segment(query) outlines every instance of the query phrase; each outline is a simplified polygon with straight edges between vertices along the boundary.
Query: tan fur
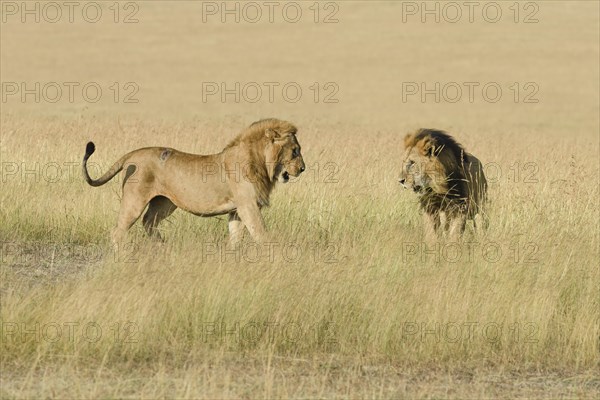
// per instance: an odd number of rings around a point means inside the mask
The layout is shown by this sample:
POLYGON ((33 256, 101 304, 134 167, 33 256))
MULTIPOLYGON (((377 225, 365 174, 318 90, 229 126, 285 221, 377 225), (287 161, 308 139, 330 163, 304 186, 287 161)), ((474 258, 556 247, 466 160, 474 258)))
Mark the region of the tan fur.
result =
POLYGON ((299 176, 305 167, 296 136, 297 129, 291 123, 276 119, 266 119, 254 123, 243 131, 218 154, 200 155, 181 152, 173 149, 155 147, 138 149, 123 156, 100 179, 94 180, 88 174, 86 162, 95 149, 93 143, 88 143, 83 162, 83 172, 85 180, 92 186, 103 185, 124 169, 123 194, 117 224, 112 234, 112 241, 116 246, 122 240, 125 233, 149 206, 143 218, 144 227, 149 235, 161 239, 156 227, 178 207, 196 215, 205 217, 229 214, 230 241, 235 243, 241 239, 245 226, 256 241, 263 241, 266 237, 266 230, 260 209, 269 204, 269 196, 277 181, 287 182, 289 175, 299 176))
POLYGON ((427 129, 421 129, 414 133, 406 135, 404 142, 405 150, 401 175, 399 181, 404 187, 413 189, 419 196, 421 207, 424 212, 425 235, 430 240, 434 240, 441 234, 446 234, 454 240, 463 233, 467 219, 473 219, 476 225, 488 225, 482 207, 486 201, 487 185, 481 162, 474 156, 465 151, 463 147, 445 132, 427 129))

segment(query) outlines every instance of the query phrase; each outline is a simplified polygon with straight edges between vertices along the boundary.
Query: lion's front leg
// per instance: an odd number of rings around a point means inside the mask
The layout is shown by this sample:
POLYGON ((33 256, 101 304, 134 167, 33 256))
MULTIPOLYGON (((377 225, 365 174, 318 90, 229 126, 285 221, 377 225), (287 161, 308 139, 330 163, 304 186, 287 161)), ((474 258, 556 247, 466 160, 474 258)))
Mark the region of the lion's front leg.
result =
POLYGON ((466 216, 463 214, 458 214, 453 217, 450 222, 449 226, 448 237, 451 241, 455 242, 459 241, 465 229, 466 221, 466 216))
POLYGON ((244 231, 244 224, 239 216, 237 212, 230 212, 229 215, 229 220, 228 224, 229 232, 229 236, 228 245, 231 247, 235 247, 242 240, 244 231))
POLYGON ((442 235, 446 234, 449 230, 449 226, 450 222, 449 217, 447 213, 443 211, 440 211, 438 215, 439 215, 439 225, 438 230, 442 235))
POLYGON ((237 213, 239 217, 245 226, 248 230, 253 239, 258 242, 265 242, 267 238, 267 234, 265 225, 260 209, 254 201, 250 204, 245 204, 237 208, 237 213))
POLYGON ((440 222, 439 213, 432 214, 425 212, 423 218, 424 224, 425 240, 429 243, 433 243, 437 242, 438 236, 437 238, 437 233, 440 227, 440 222))

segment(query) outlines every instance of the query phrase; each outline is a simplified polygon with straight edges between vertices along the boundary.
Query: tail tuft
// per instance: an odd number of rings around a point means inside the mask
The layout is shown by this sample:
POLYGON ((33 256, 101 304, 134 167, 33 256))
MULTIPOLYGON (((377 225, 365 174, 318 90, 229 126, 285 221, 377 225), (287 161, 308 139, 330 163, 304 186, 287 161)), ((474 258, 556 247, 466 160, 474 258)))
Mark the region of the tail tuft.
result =
POLYGON ((93 142, 88 142, 86 146, 86 150, 85 154, 86 158, 92 155, 95 151, 95 146, 93 142))

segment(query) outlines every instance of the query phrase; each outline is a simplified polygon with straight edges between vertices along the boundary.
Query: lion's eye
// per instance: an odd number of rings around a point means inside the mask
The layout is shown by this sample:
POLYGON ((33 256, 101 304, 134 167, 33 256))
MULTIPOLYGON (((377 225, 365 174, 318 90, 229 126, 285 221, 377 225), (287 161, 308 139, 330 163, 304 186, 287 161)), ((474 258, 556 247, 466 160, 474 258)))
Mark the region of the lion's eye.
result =
POLYGON ((292 156, 295 157, 299 156, 299 151, 296 147, 294 150, 293 148, 292 156))
POLYGON ((413 160, 409 160, 407 164, 407 169, 409 169, 414 165, 414 161, 413 160))

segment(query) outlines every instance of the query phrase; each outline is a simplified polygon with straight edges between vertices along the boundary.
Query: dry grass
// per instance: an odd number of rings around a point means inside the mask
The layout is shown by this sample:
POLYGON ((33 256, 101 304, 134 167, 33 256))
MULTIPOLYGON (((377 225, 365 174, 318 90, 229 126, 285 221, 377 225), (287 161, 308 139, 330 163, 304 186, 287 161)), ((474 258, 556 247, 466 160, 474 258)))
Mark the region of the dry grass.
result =
POLYGON ((143 4, 136 26, 73 24, 3 24, 2 29, 2 81, 137 81, 141 89, 139 105, 11 102, 2 103, 1 138, 2 183, 0 212, 2 324, 0 396, 10 398, 175 397, 179 398, 388 397, 461 398, 504 397, 594 397, 600 395, 599 312, 598 61, 598 4, 542 3, 539 24, 396 24, 394 4, 341 3, 339 25, 202 24, 192 18, 193 4, 181 3, 160 14, 156 4, 143 4), (140 146, 165 145, 196 153, 218 152, 244 125, 270 114, 296 122, 308 170, 298 181, 277 187, 265 217, 274 242, 257 248, 248 238, 239 253, 225 253, 220 245, 227 235, 225 218, 200 219, 178 210, 161 228, 168 242, 158 246, 145 238, 138 223, 130 232, 131 247, 115 256, 107 242, 119 205, 119 182, 91 189, 79 175, 85 142, 94 140, 98 149, 90 161, 104 171, 120 154, 140 146), (447 129, 488 166, 491 229, 478 237, 469 233, 460 245, 441 243, 434 250, 421 243, 422 225, 415 198, 397 185, 402 136, 419 125, 447 129), (201 103, 200 81, 299 81, 305 88, 315 81, 336 81, 340 86, 339 104, 287 103, 201 103), (399 82, 424 81, 538 82, 540 103, 402 103, 399 82), (72 43, 82 53, 52 47, 56 38, 72 43), (96 30, 106 39, 92 48, 84 40, 96 30))

